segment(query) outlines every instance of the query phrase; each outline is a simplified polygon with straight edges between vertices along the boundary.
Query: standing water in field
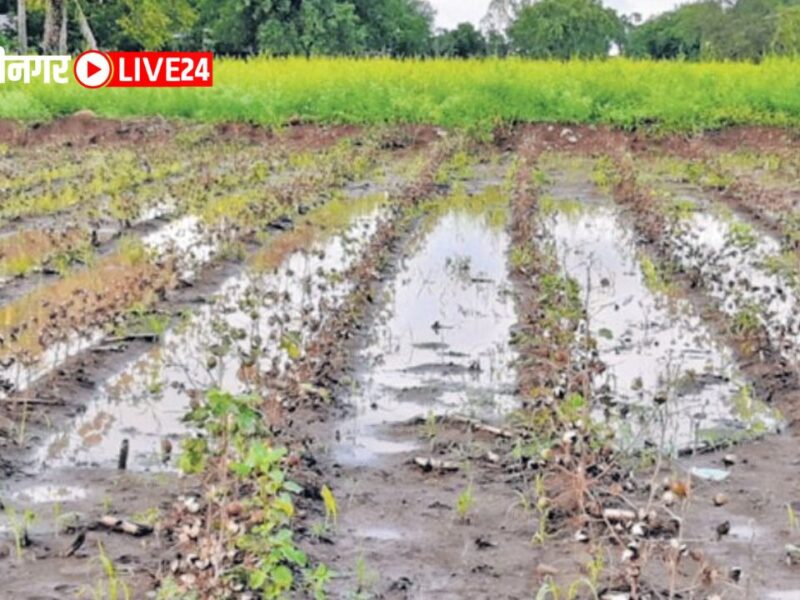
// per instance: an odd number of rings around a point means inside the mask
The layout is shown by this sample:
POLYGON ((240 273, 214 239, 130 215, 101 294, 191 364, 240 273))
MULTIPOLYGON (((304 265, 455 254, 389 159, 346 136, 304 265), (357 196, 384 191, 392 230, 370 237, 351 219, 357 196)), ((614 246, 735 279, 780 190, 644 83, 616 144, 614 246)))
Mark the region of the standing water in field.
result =
POLYGON ((426 234, 411 258, 401 267, 385 310, 379 318, 372 341, 362 354, 362 364, 366 365, 351 399, 355 413, 341 425, 341 439, 336 448, 336 459, 345 464, 364 464, 382 454, 409 451, 417 442, 393 440, 390 432, 381 429, 416 417, 447 413, 473 415, 486 420, 498 417, 513 406, 516 376, 512 366, 515 356, 509 347, 510 329, 517 321, 507 275, 506 256, 510 241, 505 230, 508 203, 498 188, 491 188, 475 196, 458 195, 442 202, 440 210, 425 223, 426 234))
POLYGON ((773 423, 769 412, 751 398, 749 388, 735 367, 731 351, 715 338, 688 301, 671 296, 670 286, 650 259, 638 253, 632 229, 623 222, 614 206, 591 186, 556 180, 552 194, 541 201, 548 232, 555 244, 558 257, 566 273, 581 286, 588 314, 588 327, 597 345, 597 353, 607 369, 595 378, 596 396, 602 406, 602 413, 616 431, 618 442, 625 447, 654 446, 670 452, 702 447, 721 438, 728 439, 762 431, 773 423))
POLYGON ((676 242, 671 247, 676 260, 687 268, 696 272, 703 285, 718 302, 722 311, 731 317, 737 332, 744 335, 761 325, 769 337, 769 344, 794 363, 800 358, 800 320, 798 314, 796 259, 794 251, 784 249, 776 238, 754 230, 749 224, 717 206, 698 210, 703 204, 697 204, 692 214, 676 223, 673 233, 676 242))
MULTIPOLYGON (((220 234, 207 228, 199 218, 194 216, 186 216, 166 224, 142 239, 142 245, 158 259, 174 255, 177 262, 178 274, 185 281, 193 280, 200 269, 211 261, 219 250, 221 239, 220 234)), ((45 347, 41 354, 30 361, 14 360, 9 365, 0 367, 0 398, 29 389, 35 382, 79 353, 101 342, 109 334, 101 327, 95 326, 79 333, 71 330, 64 338, 57 340, 45 347)))
POLYGON ((129 469, 138 470, 160 468, 161 441, 166 438, 178 438, 188 432, 183 420, 191 398, 214 386, 234 394, 257 392, 262 381, 255 373, 281 369, 303 346, 303 336, 312 334, 313 324, 321 317, 323 305, 333 305, 349 291, 349 283, 339 276, 359 257, 361 249, 374 230, 382 212, 374 197, 347 201, 331 201, 331 205, 349 203, 349 225, 342 226, 343 232, 324 240, 308 226, 276 236, 247 272, 224 283, 216 298, 182 323, 166 332, 162 343, 102 386, 84 414, 51 437, 42 447, 38 460, 47 466, 95 464, 107 466, 115 462, 122 439, 129 439, 130 454, 129 469))

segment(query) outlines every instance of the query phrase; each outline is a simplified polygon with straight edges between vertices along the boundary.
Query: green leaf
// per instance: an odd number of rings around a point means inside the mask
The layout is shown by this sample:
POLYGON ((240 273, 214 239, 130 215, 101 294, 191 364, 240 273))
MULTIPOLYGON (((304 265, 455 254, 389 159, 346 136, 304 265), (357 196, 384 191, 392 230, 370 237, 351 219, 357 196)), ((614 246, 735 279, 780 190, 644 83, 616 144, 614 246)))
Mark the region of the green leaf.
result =
POLYGON ((307 562, 307 557, 305 553, 297 548, 293 546, 288 546, 282 550, 283 553, 286 560, 301 567, 305 566, 307 562))
POLYGON ((285 481, 282 488, 291 493, 296 494, 300 494, 303 492, 304 488, 295 482, 291 481, 285 481))
POLYGON ((263 588, 267 580, 267 573, 264 569, 259 569, 251 572, 249 578, 249 587, 254 590, 259 590, 263 588))
POLYGON ((283 335, 280 346, 288 355, 291 360, 297 360, 302 356, 301 347, 301 338, 299 334, 294 332, 288 332, 283 335))
POLYGON ((205 438, 186 438, 181 442, 182 450, 179 462, 179 468, 186 474, 197 474, 203 472, 205 469, 208 452, 208 445, 205 438))
POLYGON ((281 590, 287 590, 291 588, 293 581, 293 576, 291 570, 285 566, 279 565, 273 570, 272 578, 274 585, 281 590))

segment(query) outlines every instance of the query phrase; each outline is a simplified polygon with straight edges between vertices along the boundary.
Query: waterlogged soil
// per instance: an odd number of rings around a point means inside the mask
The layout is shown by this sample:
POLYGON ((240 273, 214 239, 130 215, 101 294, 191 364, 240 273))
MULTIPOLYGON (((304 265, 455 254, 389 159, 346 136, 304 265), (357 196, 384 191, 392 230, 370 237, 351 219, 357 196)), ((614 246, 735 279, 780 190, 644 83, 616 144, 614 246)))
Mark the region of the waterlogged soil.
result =
POLYGON ((796 417, 796 273, 785 265, 793 263, 792 250, 770 225, 754 217, 750 210, 739 213, 741 199, 728 203, 722 200, 729 197, 660 176, 649 183, 666 204, 672 204, 667 236, 660 241, 661 251, 689 285, 691 302, 705 314, 713 314, 712 329, 726 333, 727 341, 740 340, 742 326, 757 326, 762 333, 744 355, 732 353, 740 372, 740 381, 746 385, 731 398, 740 424, 739 432, 717 428, 704 432, 709 447, 722 446, 718 450, 686 455, 671 465, 671 476, 683 477, 691 484, 691 494, 676 510, 683 522, 683 539, 691 545, 701 541, 704 559, 715 565, 712 576, 728 581, 736 598, 792 598, 799 595, 796 561, 792 553, 798 542, 795 508, 800 487, 798 478, 796 417), (770 356, 764 363, 758 356, 770 356))
POLYGON ((571 172, 549 172, 552 189, 543 202, 546 229, 566 274, 580 284, 588 316, 587 327, 596 344, 596 352, 606 368, 595 380, 598 418, 606 419, 615 432, 617 443, 626 449, 659 448, 669 454, 701 449, 720 439, 734 438, 776 427, 776 420, 764 404, 742 405, 747 381, 737 368, 733 354, 706 325, 690 301, 674 297, 667 282, 663 281, 649 258, 638 250, 633 230, 614 203, 587 180, 593 166, 587 163, 581 171, 576 164, 571 172))
MULTIPOLYGON (((600 129, 541 126, 498 133, 498 146, 511 152, 478 164, 446 198, 427 208, 393 257, 361 325, 347 343, 353 366, 329 405, 316 414, 268 413, 277 430, 303 442, 319 480, 331 486, 340 506, 337 520, 326 519, 319 504, 301 508, 297 533, 309 555, 334 569, 330 598, 531 598, 551 578, 566 586, 584 576, 594 547, 575 542, 571 526, 547 532, 545 544, 533 542, 542 524, 527 500, 535 473, 509 468, 516 441, 504 435, 507 417, 520 406, 517 350, 512 341, 520 310, 511 271, 509 200, 505 179, 519 143, 534 140, 540 149, 566 152, 547 157, 540 208, 545 242, 555 248, 561 270, 577 282, 589 317, 582 327, 597 342, 591 350, 575 344, 576 357, 592 350, 606 368, 595 380, 593 416, 616 433, 617 445, 639 470, 663 452, 662 470, 652 477, 660 496, 661 478, 689 480, 691 493, 671 507, 682 523, 679 539, 713 566, 712 585, 696 579, 674 598, 706 598, 715 590, 725 598, 800 598, 800 571, 787 560, 786 545, 799 545, 800 484, 795 427, 772 409, 787 406, 793 390, 785 386, 769 397, 759 397, 758 375, 720 333, 725 323, 709 323, 703 306, 719 305, 723 322, 755 305, 783 361, 796 365, 796 294, 782 239, 760 229, 750 236, 740 215, 722 209, 697 187, 656 177, 647 182, 665 188, 665 202, 681 198, 681 215, 660 255, 636 235, 632 217, 592 183, 594 162, 573 156, 628 151, 694 151, 684 140, 657 140, 600 129), (654 265, 664 254, 703 280, 703 286, 681 291, 660 278, 654 265), (468 423, 493 424, 500 429, 469 427, 468 423)), ((391 217, 390 203, 404 177, 391 175, 343 187, 352 210, 314 222, 313 211, 275 224, 262 246, 246 245, 246 262, 216 260, 223 238, 211 236, 195 216, 183 216, 141 234, 149 249, 182 257, 179 270, 185 285, 160 303, 150 327, 164 328, 159 340, 88 338, 54 350, 39 372, 18 377, 27 394, 11 394, 9 404, 28 399, 29 422, 0 422, 9 433, 1 438, 0 596, 25 599, 90 597, 107 591, 100 546, 137 598, 144 598, 169 568, 173 543, 159 530, 139 538, 95 527, 105 513, 152 525, 183 498, 203 493, 199 481, 179 474, 180 439, 197 434, 182 418, 203 389, 216 384, 233 393, 248 393, 281 379, 352 288, 342 275, 357 263, 381 220, 391 217), (28 509, 33 512, 23 559, 17 559, 14 536, 28 509), (128 448, 125 472, 116 468, 123 439, 128 448)), ((98 122, 85 115, 29 132, 0 123, 23 148, 60 144, 75 135, 74 148, 170 138, 181 128, 170 124, 98 122)), ((702 141, 719 152, 747 143, 759 150, 776 152, 797 142, 791 135, 757 130, 748 133, 723 131, 702 141)), ((301 149, 324 149, 355 130, 300 128, 282 134, 301 149)), ((397 147, 419 148, 445 135, 420 127, 398 137, 397 147)), ((276 135, 243 126, 211 133, 267 143, 276 135)), ((667 590, 668 569, 654 557, 646 569, 650 588, 667 590)), ((603 547, 612 583, 619 583, 624 548, 603 547)), ((786 177, 754 172, 754 179, 781 189, 786 177)), ((696 571, 694 554, 680 565, 686 580, 696 571)), ((631 500, 646 503, 645 481, 631 500)))
POLYGON ((328 310, 348 291, 349 282, 340 276, 356 259, 385 211, 385 202, 405 177, 389 168, 380 181, 355 182, 321 208, 283 219, 261 248, 250 245, 246 262, 214 261, 217 244, 194 216, 179 219, 142 240, 146 248, 179 256, 185 275, 184 288, 177 290, 152 315, 151 327, 168 326, 157 344, 124 335, 117 339, 102 334, 82 341, 84 348, 54 352, 41 369, 47 380, 32 381, 32 392, 25 397, 29 418, 24 430, 19 423, 8 423, 9 434, 24 436, 24 448, 15 449, 9 437, 0 440, 4 450, 13 450, 17 463, 3 483, 2 549, 3 593, 15 598, 57 598, 86 596, 108 584, 98 555, 100 544, 130 588, 133 598, 143 598, 163 571, 164 540, 158 531, 140 538, 104 531, 95 521, 108 513, 149 525, 171 510, 175 498, 184 493, 199 494, 196 480, 177 476, 179 440, 193 433, 182 420, 200 391, 216 385, 239 394, 257 389, 260 378, 281 373, 295 345, 300 348, 328 310), (26 558, 17 560, 12 536, 26 511, 35 518, 27 527, 30 543, 22 551, 26 558), (122 443, 127 447, 126 471, 117 470, 122 443), (243 369, 241 357, 251 352, 252 366, 243 369), (79 548, 70 556, 64 555, 75 539, 79 548), (229 346, 219 347, 220 335, 231 341, 229 346))
MULTIPOLYGON (((165 444, 178 446, 180 439, 190 433, 183 419, 196 392, 214 386, 240 393, 252 393, 255 383, 239 366, 237 355, 265 343, 278 352, 260 354, 257 367, 265 371, 288 360, 286 349, 270 344, 320 317, 320 308, 346 293, 347 282, 336 276, 358 257, 360 245, 368 238, 381 214, 377 202, 361 201, 358 213, 344 232, 291 251, 272 271, 248 270, 222 282, 218 295, 165 335, 163 342, 113 376, 95 392, 83 413, 39 442, 30 468, 5 483, 9 502, 34 510, 38 517, 29 534, 41 545, 38 562, 50 562, 51 575, 38 579, 43 589, 50 583, 52 593, 78 592, 97 572, 95 568, 73 569, 57 557, 74 537, 58 532, 68 522, 71 530, 79 530, 104 514, 121 514, 139 523, 171 508, 170 498, 194 488, 193 482, 177 477, 175 457, 165 452, 165 444), (235 348, 215 353, 213 331, 222 328, 238 333, 235 348), (127 472, 115 471, 123 439, 128 445, 127 472)), ((159 540, 151 537, 142 544, 133 543, 138 552, 118 557, 125 570, 156 572, 160 565, 138 553, 152 551, 159 540)), ((10 583, 19 594, 31 592, 24 576, 10 583)), ((89 532, 90 543, 106 543, 111 535, 89 532)), ((117 552, 122 546, 116 538, 106 552, 117 552)), ((8 516, 1 523, 12 526, 8 516)))
MULTIPOLYGON (((354 414, 338 428, 341 441, 335 448, 335 455, 342 464, 354 465, 367 464, 392 451, 393 443, 378 432, 387 423, 400 423, 422 416, 455 412, 487 421, 496 421, 514 405, 515 375, 512 366, 514 355, 508 344, 510 329, 516 320, 505 261, 509 240, 503 228, 507 215, 502 204, 477 215, 454 211, 431 218, 430 231, 418 242, 420 246, 402 266, 396 287, 386 292, 391 298, 372 333, 374 340, 359 358, 367 365, 359 380, 357 397, 353 398, 354 414)), ((495 189, 486 194, 503 198, 495 189)))
POLYGON ((189 409, 191 400, 202 390, 216 387, 237 394, 254 393, 258 381, 239 365, 238 354, 254 353, 252 369, 277 375, 289 359, 286 347, 281 341, 310 328, 321 316, 322 306, 335 303, 347 292, 348 284, 339 277, 356 259, 380 216, 380 209, 364 204, 367 214, 357 217, 345 232, 291 253, 274 271, 248 270, 223 282, 217 295, 165 334, 160 344, 100 387, 82 415, 48 437, 36 458, 43 468, 74 465, 90 467, 115 465, 122 440, 129 440, 129 470, 155 470, 173 467, 171 460, 165 466, 162 448, 165 439, 177 442, 188 433, 183 418, 189 409), (230 332, 233 348, 219 348, 217 334, 221 331, 230 332))
POLYGON ((329 535, 334 545, 314 547, 340 575, 333 583, 332 597, 429 598, 523 598, 534 588, 535 575, 531 539, 536 526, 519 505, 502 469, 490 462, 496 442, 492 437, 467 433, 446 421, 451 417, 472 417, 485 423, 502 422, 503 416, 516 407, 514 353, 510 345, 511 331, 516 321, 512 287, 508 277, 507 197, 493 187, 464 200, 443 201, 441 213, 427 219, 398 263, 385 291, 385 306, 374 316, 374 328, 358 354, 353 391, 345 398, 349 409, 318 456, 325 456, 323 470, 332 474, 331 483, 341 503, 339 521, 329 535), (421 469, 414 460, 431 458, 452 463, 456 472, 421 469))

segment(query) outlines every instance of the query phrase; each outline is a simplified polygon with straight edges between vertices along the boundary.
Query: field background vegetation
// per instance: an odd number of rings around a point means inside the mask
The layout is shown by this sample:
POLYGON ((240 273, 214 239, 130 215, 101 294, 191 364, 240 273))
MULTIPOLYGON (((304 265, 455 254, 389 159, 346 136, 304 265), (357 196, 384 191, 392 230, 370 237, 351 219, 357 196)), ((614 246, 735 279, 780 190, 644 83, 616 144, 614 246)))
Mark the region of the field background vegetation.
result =
POLYGON ((698 130, 738 124, 792 126, 800 125, 800 60, 778 57, 758 63, 700 63, 635 60, 621 58, 600 60, 536 61, 521 59, 421 60, 321 58, 251 59, 220 59, 215 64, 215 87, 208 89, 122 89, 86 90, 77 85, 0 85, 0 117, 26 121, 45 120, 87 109, 107 118, 158 115, 211 122, 244 121, 267 125, 280 125, 292 121, 343 124, 417 123, 470 128, 490 128, 500 123, 541 122, 610 124, 624 127, 647 126, 668 130, 698 130))

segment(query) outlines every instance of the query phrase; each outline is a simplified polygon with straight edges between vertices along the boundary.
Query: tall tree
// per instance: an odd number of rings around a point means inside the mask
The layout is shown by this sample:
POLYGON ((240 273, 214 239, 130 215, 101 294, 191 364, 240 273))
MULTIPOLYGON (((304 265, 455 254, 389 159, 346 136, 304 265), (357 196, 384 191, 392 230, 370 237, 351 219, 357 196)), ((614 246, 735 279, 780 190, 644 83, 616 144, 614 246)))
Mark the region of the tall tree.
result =
POLYGON ((352 4, 333 0, 305 0, 299 4, 290 0, 276 0, 266 14, 258 29, 258 45, 261 52, 277 56, 299 54, 309 57, 316 54, 337 55, 358 53, 363 50, 363 42, 366 34, 352 4))
POLYGON ((673 59, 680 58, 695 60, 714 55, 714 48, 717 29, 726 17, 719 1, 709 0, 685 5, 649 20, 632 30, 626 52, 632 56, 647 57, 659 59, 673 59))
POLYGON ((44 54, 66 54, 67 50, 66 28, 67 10, 67 5, 66 0, 47 0, 45 18, 42 47, 44 54))
POLYGON ((781 7, 778 12, 778 22, 772 46, 774 51, 778 54, 796 56, 800 55, 800 5, 781 7))
POLYGON ((300 8, 298 18, 294 20, 300 45, 299 49, 307 58, 315 54, 334 55, 353 54, 363 50, 363 41, 366 35, 362 25, 355 12, 355 8, 350 2, 337 2, 333 0, 304 0, 300 8))
POLYGON ((74 4, 79 27, 82 35, 84 39, 86 48, 91 49, 97 49, 98 45, 93 31, 85 14, 81 5, 81 0, 74 0, 74 4))
POLYGON ((575 57, 588 57, 607 56, 613 42, 622 43, 624 36, 624 27, 622 21, 613 9, 603 7, 599 0, 541 0, 520 10, 517 17, 507 31, 514 50, 521 55, 536 58, 546 58, 567 59, 575 57))
POLYGON ((121 33, 136 47, 146 50, 159 50, 165 48, 177 36, 188 30, 194 23, 197 15, 188 0, 173 0, 166 3, 161 0, 121 0, 122 14, 116 21, 121 33))
POLYGON ((18 43, 20 53, 24 54, 27 53, 28 45, 27 20, 27 5, 26 0, 17 0, 17 21, 18 43))
POLYGON ((356 12, 366 29, 366 45, 369 52, 375 54, 383 54, 397 57, 427 55, 430 51, 435 13, 428 2, 421 0, 353 0, 356 12))
POLYGON ((513 21, 521 7, 530 3, 522 0, 491 0, 487 12, 481 21, 481 28, 485 31, 490 33, 494 32, 502 34, 506 31, 513 21))
POLYGON ((475 28, 471 23, 461 23, 453 30, 444 32, 437 36, 435 43, 435 53, 440 56, 464 58, 479 56, 485 56, 487 49, 487 43, 482 33, 475 28))
POLYGON ((712 40, 715 52, 719 58, 738 60, 759 60, 771 52, 771 48, 778 25, 778 12, 781 6, 798 3, 785 0, 738 0, 725 11, 725 18, 716 27, 712 40))

